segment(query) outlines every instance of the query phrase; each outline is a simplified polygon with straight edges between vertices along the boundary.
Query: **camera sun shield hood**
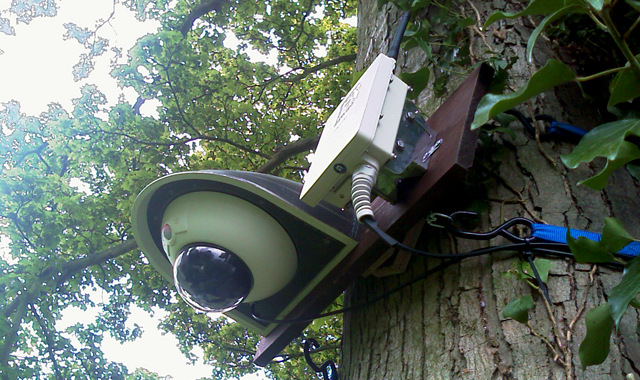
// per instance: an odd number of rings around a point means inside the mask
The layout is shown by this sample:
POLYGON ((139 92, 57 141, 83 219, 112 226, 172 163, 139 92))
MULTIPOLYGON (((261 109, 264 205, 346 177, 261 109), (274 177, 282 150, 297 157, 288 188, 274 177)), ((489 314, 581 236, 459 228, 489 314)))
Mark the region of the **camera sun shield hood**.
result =
MULTIPOLYGON (((352 211, 342 209, 323 202, 312 208, 298 199, 302 184, 278 177, 260 173, 236 171, 210 170, 206 171, 176 173, 159 179, 147 186, 137 197, 132 210, 132 223, 134 236, 152 266, 162 274, 168 281, 173 282, 172 271, 172 260, 164 252, 168 242, 161 235, 166 222, 165 213, 172 203, 185 195, 193 193, 204 193, 205 202, 218 202, 234 198, 246 206, 234 215, 249 221, 257 214, 276 223, 271 228, 281 232, 263 234, 263 239, 278 239, 277 247, 293 247, 295 253, 277 253, 274 258, 263 257, 268 267, 285 267, 283 271, 279 268, 272 273, 277 277, 271 281, 280 282, 270 292, 274 294, 263 299, 251 295, 248 302, 255 299, 256 311, 265 318, 282 318, 309 293, 357 244, 359 226, 352 211), (287 265, 291 266, 293 261, 293 274, 287 279, 287 265), (283 257, 289 257, 289 264, 283 262, 283 257)), ((224 239, 234 238, 243 241, 253 241, 255 246, 251 253, 246 246, 236 253, 241 257, 261 254, 269 243, 247 238, 260 233, 261 228, 248 223, 238 227, 226 230, 224 239)), ((262 335, 266 335, 276 325, 260 323, 251 318, 250 306, 245 302, 225 314, 262 335)), ((216 205, 209 205, 209 211, 204 213, 211 221, 196 219, 201 237, 208 227, 214 230, 224 224, 225 213, 214 212, 216 205)), ((177 241, 178 238, 172 238, 172 245, 179 251, 186 240, 177 241)), ((226 215, 233 212, 234 208, 227 208, 226 215)), ((179 238, 180 227, 174 230, 179 238)), ((174 256, 173 249, 169 248, 170 256, 174 256)), ((268 275, 265 276, 265 283, 270 282, 268 275)), ((225 246, 215 241, 208 242, 225 246)))

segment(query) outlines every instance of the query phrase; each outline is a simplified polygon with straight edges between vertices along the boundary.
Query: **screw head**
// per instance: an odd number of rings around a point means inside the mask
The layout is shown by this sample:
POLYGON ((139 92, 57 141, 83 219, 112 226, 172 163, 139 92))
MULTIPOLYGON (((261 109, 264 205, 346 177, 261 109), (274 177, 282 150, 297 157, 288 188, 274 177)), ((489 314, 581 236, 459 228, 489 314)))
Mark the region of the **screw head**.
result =
POLYGON ((396 148, 399 150, 403 150, 405 147, 405 143, 401 140, 397 140, 396 143, 396 148))
POLYGON ((345 165, 341 163, 338 163, 334 165, 334 171, 335 171, 340 174, 346 173, 347 169, 345 165))

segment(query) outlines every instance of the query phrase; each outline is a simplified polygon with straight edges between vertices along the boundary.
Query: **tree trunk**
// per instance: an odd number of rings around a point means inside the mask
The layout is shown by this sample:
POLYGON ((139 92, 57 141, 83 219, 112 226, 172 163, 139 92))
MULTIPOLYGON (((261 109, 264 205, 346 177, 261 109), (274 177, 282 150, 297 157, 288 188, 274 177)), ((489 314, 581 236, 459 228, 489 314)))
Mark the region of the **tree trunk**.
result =
MULTIPOLYGON (((620 280, 622 271, 576 263, 572 260, 554 259, 547 283, 552 302, 553 324, 541 294, 523 281, 502 276, 519 259, 516 253, 503 253, 466 260, 367 307, 345 315, 341 375, 346 379, 568 379, 640 379, 640 345, 637 334, 638 310, 630 308, 625 314, 619 329, 612 337, 610 355, 603 364, 581 370, 577 349, 586 332, 584 313, 605 301, 610 291, 620 280), (529 313, 531 327, 503 317, 502 310, 509 302, 528 294, 534 298, 534 307, 529 313)), ((549 164, 535 140, 513 122, 514 136, 493 134, 491 147, 485 143, 476 156, 476 164, 470 173, 470 183, 483 175, 485 189, 472 194, 478 199, 489 199, 488 208, 481 215, 477 230, 488 230, 515 216, 541 220, 550 224, 600 232, 605 216, 617 217, 634 237, 640 237, 640 187, 625 169, 617 170, 605 190, 598 192, 576 184, 601 168, 583 165, 569 172, 561 163, 559 156, 570 152, 574 144, 544 141, 541 145, 556 165, 549 164), (500 165, 488 175, 481 156, 489 156, 500 165)), ((546 41, 539 41, 534 55, 535 65, 528 65, 523 57, 532 26, 519 19, 496 25, 484 33, 487 43, 502 55, 520 57, 513 69, 510 84, 513 89, 521 88, 534 70, 556 54, 546 41)), ((386 52, 400 12, 390 3, 379 9, 376 1, 362 0, 359 5, 359 45, 357 70, 362 70, 381 52, 386 52)), ((544 94, 530 103, 534 112, 550 114, 563 121, 590 129, 602 122, 596 112, 585 102, 577 85, 566 85, 544 94)), ((370 277, 359 280, 347 293, 348 304, 360 304, 397 286, 437 265, 439 261, 413 258, 405 274, 381 278, 370 277)), ((463 252, 482 247, 507 244, 503 238, 482 242, 454 238, 436 228, 425 228, 419 244, 432 251, 463 252)), ((405 72, 414 72, 425 64, 426 56, 419 47, 400 54, 398 68, 405 72)), ((509 4, 496 0, 492 2, 474 1, 483 22, 495 10, 518 11, 524 4, 509 4)), ((427 115, 443 101, 432 96, 428 87, 416 101, 427 115)), ((470 31, 475 52, 485 50, 479 33, 470 31)), ((470 2, 462 2, 463 12, 476 18, 470 2)), ((462 202, 456 208, 469 206, 462 202)))

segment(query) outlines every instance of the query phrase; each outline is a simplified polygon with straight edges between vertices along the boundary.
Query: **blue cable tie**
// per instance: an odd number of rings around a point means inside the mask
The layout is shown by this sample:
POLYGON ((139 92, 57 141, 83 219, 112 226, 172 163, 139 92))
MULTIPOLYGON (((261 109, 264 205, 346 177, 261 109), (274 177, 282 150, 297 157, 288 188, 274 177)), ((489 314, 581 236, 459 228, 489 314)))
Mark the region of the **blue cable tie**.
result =
MULTIPOLYGON (((567 236, 567 228, 556 226, 541 224, 532 224, 532 236, 539 239, 556 243, 567 244, 566 234, 567 236)), ((640 242, 632 242, 617 253, 632 257, 637 257, 640 253, 640 242)), ((573 229, 572 228, 570 233, 572 237, 577 238, 581 236, 599 242, 601 239, 601 234, 592 232, 573 229)))

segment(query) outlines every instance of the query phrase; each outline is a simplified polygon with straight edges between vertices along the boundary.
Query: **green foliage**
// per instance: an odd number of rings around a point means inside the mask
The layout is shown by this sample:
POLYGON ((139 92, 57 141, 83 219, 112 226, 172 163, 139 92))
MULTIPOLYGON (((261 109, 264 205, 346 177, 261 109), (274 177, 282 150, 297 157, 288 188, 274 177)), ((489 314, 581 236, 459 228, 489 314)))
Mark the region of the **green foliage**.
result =
POLYGON ((411 12, 411 21, 404 35, 402 48, 406 51, 416 48, 420 49, 426 54, 426 59, 421 68, 413 74, 402 73, 401 78, 409 83, 413 90, 408 96, 412 99, 416 99, 431 81, 434 95, 438 98, 444 97, 449 91, 449 81, 451 72, 457 74, 462 70, 467 71, 471 62, 469 54, 469 41, 467 37, 467 30, 469 26, 475 24, 476 20, 458 9, 456 2, 448 0, 442 2, 429 0, 378 0, 379 5, 391 2, 401 9, 411 12))
POLYGON ((613 330, 614 321, 611 317, 610 305, 607 302, 587 312, 585 317, 587 332, 585 338, 581 344, 578 353, 583 370, 588 366, 597 365, 603 363, 608 356, 610 348, 610 337, 613 330))
POLYGON ((504 307, 503 312, 503 318, 511 318, 521 323, 528 323, 528 310, 533 307, 533 299, 529 294, 511 302, 504 307))
POLYGON ((575 79, 575 73, 567 66, 559 61, 550 59, 547 64, 532 76, 525 87, 518 91, 506 94, 489 94, 485 95, 478 106, 471 128, 476 129, 487 123, 490 119, 543 92, 558 85, 575 79))
POLYGON ((571 4, 555 11, 544 18, 534 30, 531 34, 527 43, 526 56, 528 62, 532 63, 532 56, 535 43, 542 32, 548 25, 569 13, 584 12, 587 10, 583 5, 579 4, 571 4))
POLYGON ((622 317, 628 306, 637 296, 640 291, 640 261, 636 258, 627 263, 620 283, 612 289, 608 300, 611 310, 611 315, 617 327, 618 326, 622 317))
POLYGON ((528 16, 545 15, 553 14, 564 8, 576 5, 580 5, 584 7, 584 2, 580 0, 565 0, 561 1, 551 0, 532 0, 526 8, 520 12, 514 13, 504 13, 499 11, 494 13, 485 21, 484 28, 486 28, 497 21, 505 19, 511 19, 528 16))
MULTIPOLYGON (((623 315, 629 305, 636 307, 640 304, 636 298, 640 292, 640 260, 636 258, 627 263, 620 283, 611 290, 608 301, 588 312, 586 316, 587 334, 579 349, 580 360, 583 367, 600 364, 607 358, 609 351, 609 340, 614 325, 618 326, 623 315)), ((618 220, 613 218, 606 218, 600 242, 580 237, 574 240, 567 231, 567 241, 576 261, 597 263, 610 261, 614 259, 613 253, 617 252, 632 242, 637 240, 629 235, 618 220)))
POLYGON ((424 67, 413 73, 401 73, 400 78, 411 87, 411 91, 406 95, 411 99, 415 99, 427 86, 429 82, 430 76, 430 67, 424 67))
MULTIPOLYGON (((617 74, 612 80, 609 87, 611 95, 609 99, 608 106, 613 106, 623 102, 627 102, 640 96, 640 81, 639 77, 635 72, 631 70, 629 65, 626 65, 624 69, 617 74)), ((635 58, 640 59, 640 54, 635 58)))
POLYGON ((595 241, 581 236, 576 239, 571 236, 569 228, 567 231, 567 242, 577 262, 582 263, 590 262, 593 263, 607 262, 614 259, 613 253, 616 253, 635 240, 626 231, 619 221, 614 218, 605 218, 605 221, 600 241, 595 241))
MULTIPOLYGON (((612 289, 607 302, 589 311, 586 316, 587 334, 579 349, 579 355, 581 363, 584 368, 588 366, 600 364, 605 361, 609 353, 610 337, 614 326, 618 326, 623 315, 629 305, 637 308, 640 304, 636 298, 640 290, 640 260, 636 258, 627 263, 621 282, 612 289)), ((622 240, 630 240, 627 238, 622 240)))
POLYGON ((606 165, 602 171, 594 176, 588 179, 580 181, 579 184, 583 184, 595 190, 600 190, 606 187, 608 179, 615 170, 637 159, 640 159, 640 148, 636 145, 627 141, 623 141, 616 153, 615 157, 608 159, 606 165))
MULTIPOLYGON (((506 278, 510 278, 513 277, 519 280, 535 280, 535 276, 533 271, 529 263, 524 261, 519 260, 514 262, 511 269, 508 271, 503 273, 502 276, 506 278)), ((546 283, 550 269, 553 267, 553 262, 549 260, 537 258, 533 260, 535 266, 542 281, 546 283)))
POLYGON ((592 178, 580 182, 594 189, 598 190, 605 187, 609 176, 615 169, 640 157, 640 152, 635 144, 625 140, 630 136, 640 136, 640 119, 634 118, 630 118, 608 123, 597 127, 584 136, 576 148, 570 154, 562 156, 563 161, 567 167, 574 168, 583 162, 590 162, 596 157, 607 157, 607 166, 599 174, 592 178))
MULTIPOLYGON (((500 20, 537 15, 545 16, 532 33, 527 44, 527 59, 531 61, 535 42, 543 31, 556 21, 561 20, 567 15, 588 13, 600 28, 607 31, 627 61, 625 66, 604 71, 585 77, 577 77, 570 68, 559 62, 552 60, 535 73, 523 89, 509 94, 489 94, 482 100, 473 123, 473 128, 478 128, 500 113, 555 86, 570 81, 587 82, 610 74, 617 73, 610 83, 609 107, 632 100, 640 96, 640 69, 639 56, 631 52, 629 36, 638 23, 634 23, 623 37, 618 30, 618 25, 612 18, 615 2, 607 2, 603 0, 566 0, 562 1, 532 0, 526 8, 520 12, 514 13, 494 12, 485 22, 485 28, 500 20)), ((602 125, 588 133, 573 153, 565 156, 563 160, 568 167, 574 168, 581 162, 589 162, 597 156, 607 157, 608 162, 606 168, 596 176, 581 183, 598 190, 603 188, 612 172, 638 158, 640 153, 637 147, 622 143, 626 136, 637 134, 636 127, 638 119, 632 115, 627 115, 625 119, 602 125)), ((637 2, 630 1, 631 8, 638 12, 637 2)))

